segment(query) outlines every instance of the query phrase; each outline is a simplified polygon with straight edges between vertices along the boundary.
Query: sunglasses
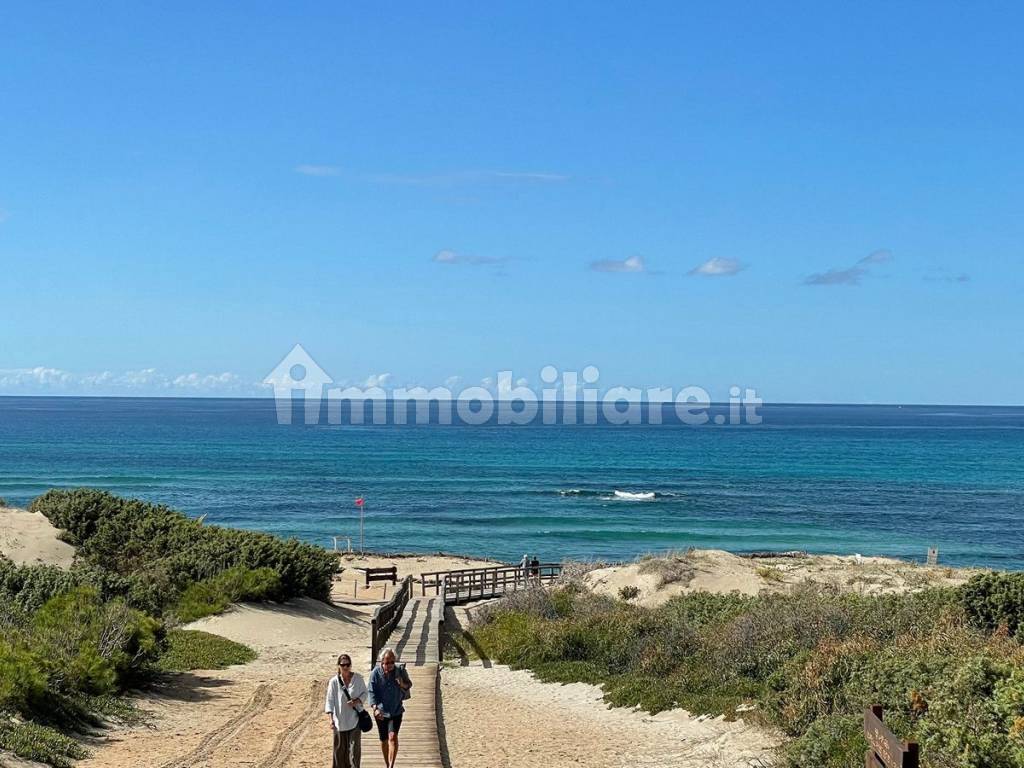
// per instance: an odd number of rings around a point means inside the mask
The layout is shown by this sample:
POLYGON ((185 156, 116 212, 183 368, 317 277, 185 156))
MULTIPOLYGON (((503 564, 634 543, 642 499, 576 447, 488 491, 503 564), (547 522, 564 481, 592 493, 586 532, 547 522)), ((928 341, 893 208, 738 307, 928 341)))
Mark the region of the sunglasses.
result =
POLYGON ((351 667, 351 663, 340 663, 339 666, 343 668, 346 668, 351 667))

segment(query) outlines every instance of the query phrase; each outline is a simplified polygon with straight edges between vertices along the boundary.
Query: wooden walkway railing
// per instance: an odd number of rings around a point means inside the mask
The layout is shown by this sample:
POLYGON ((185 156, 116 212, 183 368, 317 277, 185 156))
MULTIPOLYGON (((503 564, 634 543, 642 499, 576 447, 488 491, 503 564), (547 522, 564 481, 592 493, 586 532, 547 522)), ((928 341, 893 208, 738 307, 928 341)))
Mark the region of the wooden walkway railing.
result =
POLYGON ((412 594, 412 576, 407 576, 390 601, 376 609, 371 620, 371 658, 370 663, 371 669, 376 664, 378 652, 385 646, 392 631, 401 619, 402 613, 412 594))
POLYGON ((421 575, 422 591, 425 596, 428 589, 433 589, 435 595, 441 596, 446 605, 498 597, 518 589, 551 582, 558 578, 562 572, 562 564, 544 563, 525 567, 519 566, 506 566, 455 570, 442 572, 429 572, 421 575))

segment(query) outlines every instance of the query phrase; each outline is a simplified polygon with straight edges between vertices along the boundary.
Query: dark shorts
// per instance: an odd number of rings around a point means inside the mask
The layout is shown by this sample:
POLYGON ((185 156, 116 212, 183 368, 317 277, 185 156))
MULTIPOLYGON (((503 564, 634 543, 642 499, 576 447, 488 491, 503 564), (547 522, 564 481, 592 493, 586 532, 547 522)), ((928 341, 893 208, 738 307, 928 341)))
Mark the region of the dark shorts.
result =
POLYGON ((399 732, 402 722, 403 713, 392 717, 376 721, 379 737, 381 741, 387 741, 389 737, 389 733, 393 733, 397 736, 399 732))

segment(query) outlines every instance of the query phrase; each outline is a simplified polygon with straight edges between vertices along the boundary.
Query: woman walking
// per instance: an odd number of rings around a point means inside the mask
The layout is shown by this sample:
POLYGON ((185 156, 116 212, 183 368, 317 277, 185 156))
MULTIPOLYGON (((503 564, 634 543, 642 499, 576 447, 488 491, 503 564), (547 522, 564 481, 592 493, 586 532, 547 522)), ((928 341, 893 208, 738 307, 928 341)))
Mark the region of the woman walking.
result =
POLYGON ((390 648, 385 648, 380 652, 377 665, 370 674, 369 701, 377 726, 386 768, 394 768, 398 750, 398 736, 404 712, 403 700, 412 684, 405 672, 396 668, 396 653, 390 648))
POLYGON ((333 768, 360 768, 361 750, 361 734, 358 715, 367 696, 367 687, 362 677, 352 671, 352 660, 348 654, 341 654, 338 659, 338 673, 329 680, 325 704, 325 711, 328 715, 333 733, 333 768))

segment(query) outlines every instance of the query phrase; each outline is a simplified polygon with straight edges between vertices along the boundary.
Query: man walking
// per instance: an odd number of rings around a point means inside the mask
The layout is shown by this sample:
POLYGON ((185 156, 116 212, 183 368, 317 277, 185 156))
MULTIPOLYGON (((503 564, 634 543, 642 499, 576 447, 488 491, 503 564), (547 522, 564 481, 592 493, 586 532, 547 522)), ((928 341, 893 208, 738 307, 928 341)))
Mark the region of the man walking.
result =
POLYGON ((412 683, 404 671, 397 668, 395 652, 390 648, 385 648, 379 653, 377 665, 371 673, 369 687, 369 701, 373 715, 376 721, 386 768, 394 768, 398 750, 398 736, 404 712, 403 700, 412 683))

